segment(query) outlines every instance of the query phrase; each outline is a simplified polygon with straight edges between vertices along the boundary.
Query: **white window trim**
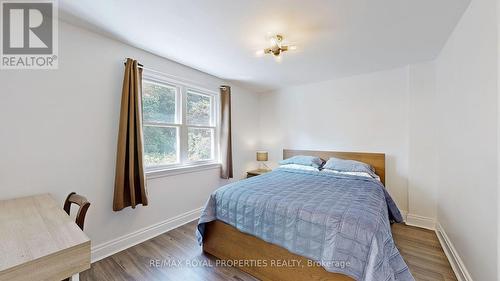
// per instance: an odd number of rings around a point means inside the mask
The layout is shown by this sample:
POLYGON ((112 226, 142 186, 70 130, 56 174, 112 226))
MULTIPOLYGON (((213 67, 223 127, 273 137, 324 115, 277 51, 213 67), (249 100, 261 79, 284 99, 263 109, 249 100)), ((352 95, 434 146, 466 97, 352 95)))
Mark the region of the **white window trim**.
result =
POLYGON ((165 169, 149 170, 146 171, 146 179, 151 179, 160 178, 177 175, 181 174, 197 172, 216 169, 220 169, 221 165, 220 163, 210 163, 206 164, 199 164, 192 166, 180 166, 172 168, 165 169))
MULTIPOLYGON (((175 175, 184 173, 188 173, 212 169, 217 169, 221 166, 220 161, 220 142, 219 138, 220 132, 220 93, 216 91, 210 90, 188 82, 172 78, 168 75, 160 73, 156 71, 149 71, 144 68, 143 77, 143 81, 150 81, 175 87, 177 88, 176 104, 177 108, 175 124, 168 124, 168 126, 178 127, 178 163, 174 163, 166 165, 162 165, 151 167, 145 167, 145 172, 148 179, 175 175), (209 128, 214 129, 213 154, 213 159, 209 160, 189 161, 187 157, 187 133, 188 127, 192 127, 209 128), (201 95, 211 96, 213 109, 211 111, 213 115, 211 119, 214 123, 208 126, 188 125, 186 122, 186 114, 187 106, 186 99, 188 90, 201 95)), ((144 122, 143 126, 152 124, 144 122)))

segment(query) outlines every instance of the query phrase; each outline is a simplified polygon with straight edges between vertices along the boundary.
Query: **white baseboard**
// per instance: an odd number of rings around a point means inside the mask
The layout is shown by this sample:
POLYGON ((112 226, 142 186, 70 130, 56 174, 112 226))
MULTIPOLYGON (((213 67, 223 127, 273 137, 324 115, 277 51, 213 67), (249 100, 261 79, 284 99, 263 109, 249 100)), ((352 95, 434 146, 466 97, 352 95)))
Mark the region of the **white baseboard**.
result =
POLYGON ((436 233, 442 247, 447 257, 456 276, 459 281, 473 281, 471 276, 465 266, 465 265, 450 240, 445 231, 439 223, 436 223, 436 233))
POLYGON ((434 230, 436 229, 436 224, 435 219, 421 216, 412 214, 408 214, 406 217, 406 224, 409 225, 427 229, 434 230))
POLYGON ((445 253, 456 276, 459 281, 473 281, 462 260, 441 225, 435 219, 412 214, 407 214, 403 210, 402 212, 403 217, 407 219, 405 221, 407 225, 409 225, 432 230, 435 230, 436 234, 445 253))
POLYGON ((199 208, 169 219, 164 221, 138 230, 104 243, 91 247, 91 261, 92 263, 107 257, 121 251, 138 244, 171 230, 183 225, 200 217, 201 212, 203 208, 199 208))
POLYGON ((400 210, 400 212, 402 216, 404 222, 406 222, 407 218, 407 211, 403 210, 400 210))

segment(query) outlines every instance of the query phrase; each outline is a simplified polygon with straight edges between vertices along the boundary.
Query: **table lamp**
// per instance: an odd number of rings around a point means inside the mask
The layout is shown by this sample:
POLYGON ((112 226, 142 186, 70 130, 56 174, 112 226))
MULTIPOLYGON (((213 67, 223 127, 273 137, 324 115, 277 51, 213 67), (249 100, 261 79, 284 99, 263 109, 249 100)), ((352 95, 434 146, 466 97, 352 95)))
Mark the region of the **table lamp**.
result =
POLYGON ((260 161, 260 165, 259 169, 262 170, 270 170, 268 166, 264 163, 267 161, 268 161, 268 152, 266 151, 257 151, 256 155, 256 159, 259 163, 260 161))

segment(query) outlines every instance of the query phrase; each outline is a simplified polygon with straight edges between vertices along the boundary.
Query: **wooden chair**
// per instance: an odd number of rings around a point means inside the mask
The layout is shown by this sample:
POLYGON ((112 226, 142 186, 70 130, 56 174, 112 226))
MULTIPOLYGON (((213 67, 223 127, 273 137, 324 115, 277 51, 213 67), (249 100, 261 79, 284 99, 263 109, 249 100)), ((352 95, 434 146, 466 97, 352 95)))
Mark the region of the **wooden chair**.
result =
POLYGON ((67 197, 65 201, 63 209, 70 216, 70 212, 71 204, 75 204, 79 206, 79 209, 76 216, 76 223, 80 228, 82 231, 84 228, 85 217, 90 204, 86 198, 73 192, 71 192, 67 197))
MULTIPOLYGON (((83 232, 84 226, 84 224, 87 211, 90 206, 90 202, 83 196, 79 195, 74 192, 71 192, 67 197, 64 203, 64 207, 63 208, 65 212, 70 216, 70 212, 71 204, 75 204, 79 206, 79 209, 76 216, 76 223, 80 228, 83 232)), ((72 278, 67 278, 62 281, 70 281, 71 279, 72 278)))
POLYGON ((81 228, 79 229, 83 230, 83 226, 85 222, 85 216, 87 213, 88 208, 89 210, 90 204, 86 197, 84 197, 75 193, 77 192, 71 192, 68 196, 64 202, 64 210, 68 215, 70 214, 71 204, 75 204, 81 207, 78 209, 78 213, 76 215, 76 224, 81 228))

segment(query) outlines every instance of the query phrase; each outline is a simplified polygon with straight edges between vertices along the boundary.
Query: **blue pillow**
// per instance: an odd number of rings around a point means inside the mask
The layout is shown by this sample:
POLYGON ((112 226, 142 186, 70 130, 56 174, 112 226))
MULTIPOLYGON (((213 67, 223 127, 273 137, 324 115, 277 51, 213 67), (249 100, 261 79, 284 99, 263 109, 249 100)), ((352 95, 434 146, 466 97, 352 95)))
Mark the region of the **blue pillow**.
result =
POLYGON ((290 158, 286 159, 283 160, 278 163, 281 165, 294 164, 307 166, 311 166, 316 168, 320 168, 323 163, 322 159, 318 157, 309 156, 297 155, 299 156, 294 156, 290 158))
POLYGON ((367 173, 373 176, 376 176, 374 168, 370 165, 365 163, 353 160, 347 160, 331 157, 326 163, 323 167, 323 169, 328 169, 343 172, 362 172, 367 173))

